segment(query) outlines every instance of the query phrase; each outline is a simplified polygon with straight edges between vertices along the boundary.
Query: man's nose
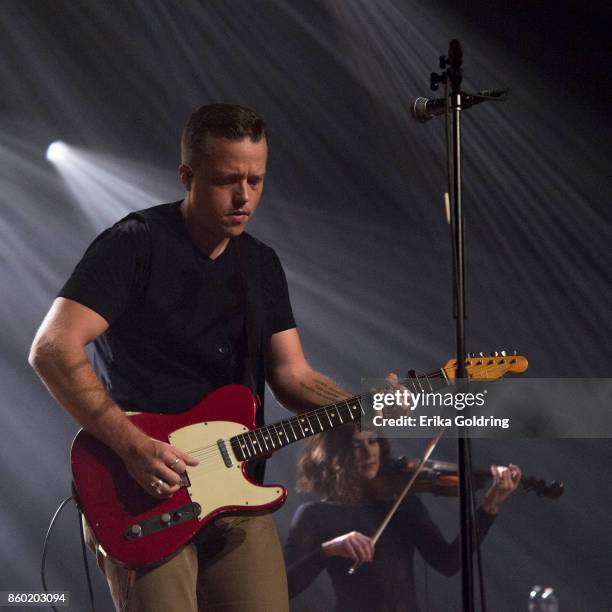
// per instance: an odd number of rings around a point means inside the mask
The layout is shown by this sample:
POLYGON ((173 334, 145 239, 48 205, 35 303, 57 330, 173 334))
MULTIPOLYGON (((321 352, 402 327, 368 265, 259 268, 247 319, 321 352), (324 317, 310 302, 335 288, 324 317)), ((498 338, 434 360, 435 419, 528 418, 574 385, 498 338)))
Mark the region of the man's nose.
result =
POLYGON ((248 183, 246 179, 245 179, 238 182, 237 187, 235 193, 235 201, 241 205, 247 203, 249 200, 249 196, 248 183))

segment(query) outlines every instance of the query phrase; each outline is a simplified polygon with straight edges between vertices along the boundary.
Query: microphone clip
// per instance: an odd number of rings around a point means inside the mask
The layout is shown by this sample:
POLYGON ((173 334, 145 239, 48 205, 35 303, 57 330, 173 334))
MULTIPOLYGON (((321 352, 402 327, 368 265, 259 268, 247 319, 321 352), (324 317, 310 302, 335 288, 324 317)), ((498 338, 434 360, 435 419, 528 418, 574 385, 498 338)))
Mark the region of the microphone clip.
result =
POLYGON ((440 84, 448 80, 453 92, 459 93, 462 80, 462 64, 463 56, 461 43, 455 39, 450 42, 447 56, 443 55, 439 55, 439 66, 443 73, 430 73, 430 90, 437 91, 440 84))
MULTIPOLYGON (((437 91, 439 87, 440 83, 443 83, 445 79, 445 73, 440 74, 433 72, 430 75, 430 89, 433 91, 437 91)), ((445 60, 445 56, 440 56, 441 63, 444 58, 445 60)))

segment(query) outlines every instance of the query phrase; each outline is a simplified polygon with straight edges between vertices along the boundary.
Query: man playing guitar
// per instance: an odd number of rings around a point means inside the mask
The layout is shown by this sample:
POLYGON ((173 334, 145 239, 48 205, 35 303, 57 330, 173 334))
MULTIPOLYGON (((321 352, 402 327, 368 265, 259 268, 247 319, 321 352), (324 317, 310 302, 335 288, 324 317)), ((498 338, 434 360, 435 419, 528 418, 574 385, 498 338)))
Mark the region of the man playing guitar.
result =
MULTIPOLYGON (((162 501, 180 489, 182 474, 199 463, 197 458, 172 445, 149 436, 130 420, 125 411, 177 414, 189 409, 200 399, 225 384, 243 383, 261 398, 267 381, 278 401, 295 413, 340 401, 349 395, 307 364, 295 326, 284 273, 274 250, 244 233, 263 191, 268 148, 265 124, 253 111, 237 105, 217 104, 202 107, 192 114, 182 134, 179 175, 186 192, 184 200, 132 213, 96 238, 51 306, 32 344, 30 362, 55 398, 88 432, 117 454, 129 474, 147 494, 162 501), (93 365, 83 349, 90 343, 94 344, 93 365)), ((194 612, 199 609, 245 612, 288 611, 286 579, 282 554, 272 519, 268 516, 220 518, 169 559, 153 567, 127 568, 96 548, 98 562, 109 583, 117 610, 194 612)), ((263 476, 260 465, 251 475, 259 483, 263 476)), ((263 423, 262 406, 258 413, 258 424, 263 423)))

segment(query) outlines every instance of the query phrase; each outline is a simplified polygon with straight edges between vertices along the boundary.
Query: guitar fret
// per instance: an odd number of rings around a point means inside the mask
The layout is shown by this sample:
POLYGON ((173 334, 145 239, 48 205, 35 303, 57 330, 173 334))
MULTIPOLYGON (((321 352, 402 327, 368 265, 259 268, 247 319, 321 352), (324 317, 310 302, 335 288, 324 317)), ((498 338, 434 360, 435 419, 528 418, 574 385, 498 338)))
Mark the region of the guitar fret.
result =
POLYGON ((277 430, 280 426, 280 433, 277 432, 277 437, 282 440, 284 445, 289 443, 290 439, 288 435, 284 425, 284 421, 280 421, 277 425, 277 430))
POLYGON ((315 415, 317 419, 320 429, 321 432, 325 431, 324 430, 323 425, 319 417, 318 412, 319 411, 315 411, 315 415))
POLYGON ((258 429, 253 430, 254 436, 255 434, 255 439, 257 443, 260 450, 261 452, 263 449, 258 437, 257 434, 259 432, 264 443, 264 444, 266 451, 269 450, 267 445, 265 439, 261 433, 259 428, 256 428, 258 429))
MULTIPOLYGON (((279 424, 281 428, 281 432, 283 436, 284 445, 289 443, 289 438, 285 429, 283 420, 279 424)), ((277 435, 279 435, 278 432, 277 435)))
POLYGON ((424 377, 428 384, 431 392, 432 391, 434 390, 434 389, 428 376, 426 374, 424 377))
MULTIPOLYGON (((276 447, 274 443, 274 441, 270 433, 270 431, 269 427, 264 427, 266 434, 267 432, 267 437, 272 445, 273 448, 276 449, 276 447)), ((264 433, 264 442, 266 441, 266 437, 264 433)))
POLYGON ((316 430, 313 428, 311 418, 310 420, 311 413, 305 413, 304 415, 307 421, 309 426, 310 434, 314 434, 316 430))
POLYGON ((240 444, 240 436, 236 436, 230 440, 233 452, 236 457, 240 460, 245 460, 245 456, 240 444))
POLYGON ((277 438, 277 442, 281 448, 287 443, 286 436, 281 426, 280 434, 279 431, 278 424, 273 424, 274 429, 274 433, 275 433, 277 438), (282 435, 283 437, 280 436, 282 435))
POLYGON ((301 432, 302 436, 302 438, 306 437, 306 436, 300 422, 299 418, 295 417, 294 420, 296 420, 301 432))
POLYGON ((280 446, 287 446, 290 441, 288 437, 284 427, 282 421, 274 426, 274 430, 280 446))
POLYGON ((242 434, 242 437, 245 442, 251 442, 251 450, 248 449, 248 444, 245 444, 245 446, 247 450, 249 453, 249 458, 253 456, 255 453, 252 443, 248 437, 248 435, 246 434, 242 434))
POLYGON ((327 408, 324 408, 326 416, 327 416, 330 426, 331 427, 333 427, 333 422, 331 420, 330 415, 327 408))
MULTIPOLYGON (((237 443, 239 451, 240 451, 240 456, 242 460, 246 460, 246 457, 245 446, 242 440, 242 436, 237 434, 236 439, 237 443)), ((235 451, 236 453, 236 449, 234 449, 235 451)))
POLYGON ((337 415, 338 413, 338 417, 341 423, 343 424, 344 422, 342 419, 342 417, 338 408, 337 406, 336 411, 337 415))
POLYGON ((294 441, 297 441, 298 439, 290 419, 289 418, 286 422, 288 423, 294 436, 294 441))
POLYGON ((304 423, 304 417, 302 416, 303 417, 298 417, 298 421, 302 430, 304 437, 308 437, 306 436, 310 435, 306 432, 310 432, 312 429, 309 423, 307 416, 306 417, 306 423, 305 430, 302 426, 304 423))
POLYGON ((252 445, 255 452, 255 455, 261 454, 263 450, 261 446, 261 444, 257 438, 256 430, 254 430, 247 433, 247 436, 251 442, 252 445), (255 450, 255 447, 253 443, 253 437, 255 440, 256 445, 257 443, 258 450, 255 450))

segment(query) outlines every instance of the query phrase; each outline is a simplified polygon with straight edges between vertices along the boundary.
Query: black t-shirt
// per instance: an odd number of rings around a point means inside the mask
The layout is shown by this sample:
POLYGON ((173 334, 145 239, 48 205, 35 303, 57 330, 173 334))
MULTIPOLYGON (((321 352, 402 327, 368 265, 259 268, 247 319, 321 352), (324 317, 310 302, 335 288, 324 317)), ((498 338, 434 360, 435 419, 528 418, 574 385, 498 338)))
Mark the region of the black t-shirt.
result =
POLYGON ((231 240, 224 252, 214 261, 206 257, 191 242, 179 207, 180 202, 158 206, 129 215, 96 238, 58 295, 76 301, 100 314, 109 324, 108 330, 94 342, 94 366, 114 400, 124 409, 148 412, 173 413, 188 409, 213 390, 225 384, 253 381, 253 391, 262 386, 262 368, 255 376, 247 377, 247 293, 244 269, 256 270, 261 276, 256 286, 261 310, 261 342, 256 349, 263 355, 272 334, 295 327, 284 273, 275 251, 246 234, 231 240), (244 268, 243 257, 254 257, 259 260, 256 267, 244 268))

